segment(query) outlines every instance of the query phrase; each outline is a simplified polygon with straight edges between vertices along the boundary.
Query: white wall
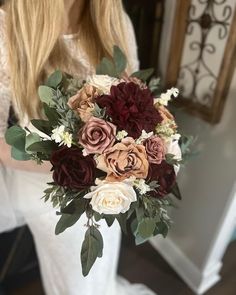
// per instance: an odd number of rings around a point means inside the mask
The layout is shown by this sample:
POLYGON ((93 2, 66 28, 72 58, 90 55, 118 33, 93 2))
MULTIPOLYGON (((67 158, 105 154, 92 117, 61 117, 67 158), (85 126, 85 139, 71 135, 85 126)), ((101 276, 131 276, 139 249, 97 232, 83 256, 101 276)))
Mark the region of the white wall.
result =
MULTIPOLYGON (((236 212, 236 71, 235 73, 221 121, 218 125, 210 125, 202 120, 189 115, 181 111, 177 111, 177 120, 181 129, 187 134, 192 134, 198 136, 198 149, 201 151, 199 156, 188 163, 185 169, 183 169, 179 176, 179 183, 183 196, 183 200, 179 205, 179 209, 175 210, 172 215, 174 224, 169 236, 166 240, 154 239, 152 243, 183 278, 198 294, 202 293, 220 279, 218 274, 221 266, 221 258, 232 233, 236 212)), ((170 14, 173 18, 174 1, 167 0, 168 9, 164 29, 164 36, 170 35, 171 23, 170 14)), ((162 47, 162 72, 164 73, 167 62, 168 50, 168 41, 164 37, 162 47)))

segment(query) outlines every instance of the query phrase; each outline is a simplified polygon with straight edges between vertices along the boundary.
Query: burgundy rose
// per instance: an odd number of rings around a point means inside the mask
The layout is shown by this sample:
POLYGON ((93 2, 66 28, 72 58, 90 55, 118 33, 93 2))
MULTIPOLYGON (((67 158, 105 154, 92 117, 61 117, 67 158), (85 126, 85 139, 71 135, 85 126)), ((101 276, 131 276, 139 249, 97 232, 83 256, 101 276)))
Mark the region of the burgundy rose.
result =
POLYGON ((153 97, 149 89, 141 89, 140 86, 135 83, 131 82, 127 83, 123 82, 116 86, 112 86, 110 95, 106 95, 98 96, 96 99, 97 104, 102 108, 106 108, 106 114, 112 118, 112 122, 117 126, 119 130, 126 130, 128 133, 128 135, 136 139, 140 136, 143 129, 147 132, 153 131, 156 125, 162 121, 162 118, 159 113, 155 108, 153 104, 154 102, 153 97))
POLYGON ((53 178, 56 183, 61 186, 66 187, 73 189, 83 189, 89 187, 94 184, 95 178, 95 166, 96 166, 95 162, 91 156, 84 157, 81 151, 77 148, 71 148, 63 147, 58 150, 53 152, 51 158, 51 162, 53 166, 52 171, 53 169, 53 178))
POLYGON ((166 148, 165 143, 163 139, 156 135, 153 135, 144 141, 144 145, 146 149, 147 157, 148 155, 148 160, 150 163, 159 164, 162 162, 165 156, 166 152, 166 148))
POLYGON ((159 164, 150 164, 149 167, 149 171, 147 179, 149 182, 153 181, 157 181, 159 186, 156 190, 151 192, 152 196, 155 197, 163 197, 170 193, 176 181, 176 175, 173 166, 169 165, 166 161, 162 161, 162 163, 158 165, 159 164))

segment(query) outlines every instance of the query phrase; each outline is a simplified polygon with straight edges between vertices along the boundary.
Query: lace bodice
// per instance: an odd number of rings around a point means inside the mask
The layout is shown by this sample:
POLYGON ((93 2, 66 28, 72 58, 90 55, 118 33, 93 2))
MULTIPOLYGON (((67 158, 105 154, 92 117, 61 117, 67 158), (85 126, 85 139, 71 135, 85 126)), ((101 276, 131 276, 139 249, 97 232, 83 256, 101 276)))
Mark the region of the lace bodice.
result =
MULTIPOLYGON (((10 73, 7 66, 7 51, 5 37, 5 12, 0 9, 0 137, 3 137, 7 127, 8 116, 11 103, 12 95, 10 87, 10 73)), ((66 45, 70 51, 73 56, 78 60, 81 66, 80 69, 80 76, 85 77, 94 73, 94 68, 90 65, 85 52, 83 52, 81 48, 80 49, 74 39, 79 38, 78 34, 74 34, 72 35, 63 35, 62 37, 66 45)), ((126 24, 127 40, 129 52, 129 62, 133 71, 137 70, 139 65, 137 55, 137 50, 134 32, 132 24, 128 16, 124 15, 124 20, 126 24)), ((14 111, 17 113, 17 110, 14 111)))

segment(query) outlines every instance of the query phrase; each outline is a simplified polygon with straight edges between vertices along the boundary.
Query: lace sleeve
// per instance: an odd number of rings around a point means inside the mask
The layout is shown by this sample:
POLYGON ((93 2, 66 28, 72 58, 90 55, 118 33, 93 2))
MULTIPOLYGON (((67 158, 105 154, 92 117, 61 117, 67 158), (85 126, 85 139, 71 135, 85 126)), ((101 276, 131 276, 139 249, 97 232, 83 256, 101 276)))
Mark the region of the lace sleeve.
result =
POLYGON ((4 13, 0 8, 0 137, 4 137, 5 132, 7 128, 8 117, 11 100, 10 79, 9 75, 7 73, 7 53, 5 39, 5 26, 4 17, 5 17, 4 13))
POLYGON ((132 72, 139 70, 139 62, 137 50, 137 46, 135 34, 134 30, 133 25, 128 15, 125 12, 125 24, 127 31, 127 41, 129 53, 129 62, 132 72))

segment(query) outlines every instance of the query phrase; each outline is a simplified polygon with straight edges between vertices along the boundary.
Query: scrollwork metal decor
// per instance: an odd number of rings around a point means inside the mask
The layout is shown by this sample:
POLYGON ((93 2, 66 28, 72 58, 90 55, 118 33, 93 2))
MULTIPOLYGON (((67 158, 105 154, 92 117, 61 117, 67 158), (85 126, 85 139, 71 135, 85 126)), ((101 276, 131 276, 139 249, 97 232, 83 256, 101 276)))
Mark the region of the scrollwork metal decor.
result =
MULTIPOLYGON (((174 27, 175 33, 173 36, 182 35, 182 43, 179 47, 178 58, 174 65, 178 68, 175 72, 175 76, 172 75, 171 81, 167 81, 167 84, 175 82, 180 89, 182 94, 182 98, 179 104, 187 108, 187 110, 199 116, 212 123, 218 122, 222 113, 223 107, 232 76, 234 65, 232 61, 235 54, 236 42, 236 24, 235 1, 229 0, 201 0, 183 1, 179 0, 176 9, 181 9, 181 4, 185 9, 185 16, 180 11, 176 11, 175 22, 178 28, 174 27), (182 26, 178 24, 178 20, 181 15, 182 19, 182 26), (176 31, 182 27, 182 31, 176 31)), ((174 57, 174 53, 170 53, 170 58, 174 57)), ((169 71, 173 68, 172 64, 169 71)), ((176 38, 173 39, 178 42, 176 38)), ((170 60, 169 65, 172 61, 170 60)))

